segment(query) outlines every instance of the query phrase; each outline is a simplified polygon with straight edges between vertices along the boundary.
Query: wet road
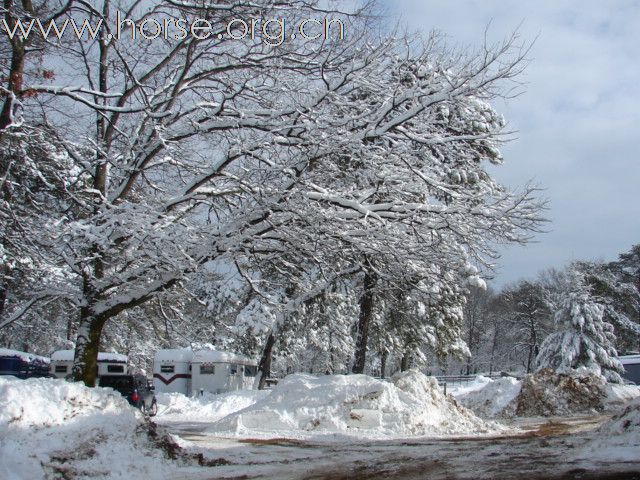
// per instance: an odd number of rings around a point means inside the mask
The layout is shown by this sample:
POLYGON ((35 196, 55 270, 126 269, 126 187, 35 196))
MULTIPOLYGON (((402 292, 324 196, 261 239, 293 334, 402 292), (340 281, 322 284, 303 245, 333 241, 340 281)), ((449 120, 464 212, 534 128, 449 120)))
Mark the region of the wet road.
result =
POLYGON ((413 439, 357 442, 351 437, 340 438, 332 437, 308 440, 284 439, 230 439, 205 434, 207 424, 180 424, 168 425, 170 431, 184 439, 212 465, 211 478, 240 479, 308 479, 315 480, 416 479, 444 480, 511 479, 567 479, 640 480, 640 447, 634 461, 601 459, 584 448, 593 438, 593 430, 606 420, 608 416, 585 416, 585 417, 519 420, 516 425, 522 429, 519 433, 510 435, 437 439, 413 439))

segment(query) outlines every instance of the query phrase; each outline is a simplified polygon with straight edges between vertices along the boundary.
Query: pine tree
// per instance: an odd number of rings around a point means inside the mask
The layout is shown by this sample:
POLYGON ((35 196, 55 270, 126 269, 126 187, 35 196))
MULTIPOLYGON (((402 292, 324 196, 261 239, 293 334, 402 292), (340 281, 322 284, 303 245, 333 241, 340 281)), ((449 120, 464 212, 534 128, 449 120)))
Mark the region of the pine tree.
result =
POLYGON ((559 373, 569 373, 574 370, 591 372, 603 375, 609 382, 618 383, 622 382, 620 375, 623 369, 614 346, 615 338, 613 326, 605 320, 605 307, 594 298, 581 273, 575 267, 570 270, 569 281, 558 311, 554 316, 559 331, 550 335, 544 340, 537 358, 538 370, 550 368, 559 373))

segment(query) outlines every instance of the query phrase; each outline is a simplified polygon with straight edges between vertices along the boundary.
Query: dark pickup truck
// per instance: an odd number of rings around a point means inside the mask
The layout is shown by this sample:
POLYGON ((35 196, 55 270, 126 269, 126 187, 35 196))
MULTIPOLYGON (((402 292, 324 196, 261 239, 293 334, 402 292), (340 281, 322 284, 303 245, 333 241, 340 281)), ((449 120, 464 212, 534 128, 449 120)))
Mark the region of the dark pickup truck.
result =
POLYGON ((150 416, 154 416, 157 412, 157 404, 154 392, 154 388, 144 375, 135 374, 133 375, 106 375, 100 377, 99 384, 102 387, 109 387, 121 393, 128 401, 132 405, 138 408, 144 413, 150 416))

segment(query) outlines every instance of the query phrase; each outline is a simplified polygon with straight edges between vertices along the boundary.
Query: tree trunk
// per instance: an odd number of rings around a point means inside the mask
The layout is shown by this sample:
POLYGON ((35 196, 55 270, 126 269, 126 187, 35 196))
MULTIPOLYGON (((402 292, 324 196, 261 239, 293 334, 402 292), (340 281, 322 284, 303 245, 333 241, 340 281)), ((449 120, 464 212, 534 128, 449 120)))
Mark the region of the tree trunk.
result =
POLYGON ((85 303, 80 309, 80 317, 76 335, 76 345, 72 373, 75 380, 84 382, 87 387, 95 387, 98 372, 97 361, 98 354, 100 347, 100 340, 103 327, 109 317, 105 315, 95 315, 93 308, 97 297, 91 282, 91 277, 86 271, 83 280, 83 291, 85 303))
POLYGON ((531 371, 532 364, 534 360, 534 353, 537 348, 537 331, 535 327, 535 321, 532 317, 530 320, 530 340, 528 357, 527 364, 527 373, 530 373, 531 371))
POLYGON ((533 364, 535 363, 535 359, 537 355, 538 347, 536 343, 532 343, 529 345, 529 349, 527 363, 527 373, 530 373, 532 369, 533 364))
POLYGON ((258 370, 259 378, 258 385, 258 389, 261 390, 265 388, 267 378, 270 376, 271 372, 272 350, 275 343, 276 338, 273 330, 269 335, 267 339, 259 365, 258 370))
MULTIPOLYGON (((10 40, 12 53, 10 69, 7 84, 8 93, 4 102, 0 115, 0 138, 5 129, 13 123, 13 118, 16 106, 16 101, 20 97, 22 92, 26 51, 24 41, 21 36, 17 35, 10 40)), ((4 20, 10 28, 14 28, 18 19, 14 15, 15 6, 13 1, 8 0, 4 2, 5 12, 4 20)))
POLYGON ((90 315, 88 306, 81 309, 81 317, 76 339, 76 346, 74 358, 73 372, 73 376, 76 381, 82 381, 87 387, 95 387, 98 370, 97 359, 100 346, 100 341, 101 335, 106 319, 90 315))
POLYGON ((404 353, 402 358, 401 361, 401 372, 405 372, 406 371, 410 368, 411 358, 411 354, 409 353, 404 353))
POLYGON ((67 321, 67 327, 66 338, 69 342, 70 341, 72 340, 74 336, 73 321, 72 316, 69 316, 68 320, 67 321))
MULTIPOLYGON (((7 293, 8 287, 7 282, 0 279, 0 319, 2 319, 6 303, 7 293)), ((9 268, 5 265, 0 266, 0 271, 2 271, 3 276, 8 276, 9 268)))
MULTIPOLYGON (((96 299, 96 295, 93 289, 90 275, 85 273, 83 281, 83 290, 86 301, 86 306, 81 308, 77 336, 73 370, 73 376, 78 381, 83 381, 87 387, 95 387, 98 372, 97 361, 102 330, 109 317, 103 315, 99 316, 94 315, 91 307, 96 299)), ((106 121, 103 113, 97 112, 96 127, 97 143, 99 147, 97 150, 96 167, 93 180, 93 187, 102 194, 96 204, 96 213, 107 195, 107 177, 106 156, 107 146, 104 141, 105 137, 106 121)), ((108 65, 109 41, 106 30, 102 30, 98 44, 99 50, 98 86, 100 93, 108 94, 108 65)), ((92 266, 94 278, 99 279, 104 276, 104 265, 101 250, 98 245, 94 245, 92 255, 95 259, 92 266)), ((110 0, 105 0, 102 13, 104 21, 108 21, 110 9, 110 0)), ((106 104, 107 100, 104 98, 100 100, 106 104)))
POLYGON ((388 355, 388 350, 386 350, 382 352, 381 359, 381 378, 384 379, 386 375, 386 366, 388 355))
POLYGON ((356 374, 360 374, 364 373, 365 364, 368 339, 368 333, 373 314, 374 294, 373 290, 377 281, 377 277, 371 268, 365 268, 364 285, 364 290, 360 300, 360 306, 354 362, 352 369, 352 373, 356 374))

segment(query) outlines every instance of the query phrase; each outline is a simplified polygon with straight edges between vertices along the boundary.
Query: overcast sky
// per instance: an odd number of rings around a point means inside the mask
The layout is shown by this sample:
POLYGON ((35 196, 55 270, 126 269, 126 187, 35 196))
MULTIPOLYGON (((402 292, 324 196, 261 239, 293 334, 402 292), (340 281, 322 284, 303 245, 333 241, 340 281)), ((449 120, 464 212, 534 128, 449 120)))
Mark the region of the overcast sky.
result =
POLYGON ((613 260, 640 240, 640 1, 628 0, 536 0, 384 0, 383 4, 392 16, 401 16, 401 22, 412 30, 439 30, 447 35, 451 42, 472 46, 481 44, 488 24, 490 40, 500 40, 518 28, 523 40, 535 41, 529 56, 531 61, 522 79, 527 83, 525 94, 506 103, 500 102, 494 105, 518 132, 517 139, 504 148, 505 165, 494 172, 498 178, 511 187, 521 185, 532 179, 546 189, 545 195, 550 203, 548 233, 536 236, 536 243, 523 247, 510 247, 504 250, 495 284, 500 285, 528 277, 547 267, 560 267, 572 260, 613 260))

